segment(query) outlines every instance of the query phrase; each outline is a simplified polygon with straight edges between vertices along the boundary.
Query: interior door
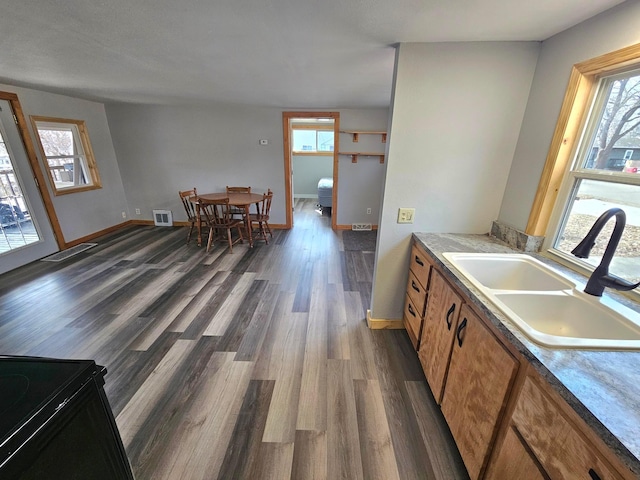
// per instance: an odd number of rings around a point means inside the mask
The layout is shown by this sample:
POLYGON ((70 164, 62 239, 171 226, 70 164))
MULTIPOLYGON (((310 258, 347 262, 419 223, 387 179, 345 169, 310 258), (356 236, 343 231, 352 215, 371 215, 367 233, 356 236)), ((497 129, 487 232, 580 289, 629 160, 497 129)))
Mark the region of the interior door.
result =
POLYGON ((5 99, 0 99, 0 133, 2 145, 2 163, 0 167, 3 177, 3 185, 0 191, 0 208, 6 211, 0 227, 0 235, 6 246, 0 252, 0 274, 57 252, 59 248, 32 170, 31 166, 11 102, 5 99), (12 245, 9 249, 7 245, 12 245))

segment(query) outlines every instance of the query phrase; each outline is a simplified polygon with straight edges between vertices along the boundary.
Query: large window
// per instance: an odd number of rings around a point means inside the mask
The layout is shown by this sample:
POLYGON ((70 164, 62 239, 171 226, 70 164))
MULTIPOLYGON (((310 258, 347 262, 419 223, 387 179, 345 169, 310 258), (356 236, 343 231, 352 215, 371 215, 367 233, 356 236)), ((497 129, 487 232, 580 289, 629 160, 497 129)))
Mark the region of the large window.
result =
POLYGON ((40 148, 50 180, 56 195, 99 188, 101 187, 100 179, 91 147, 86 127, 83 121, 31 116, 36 131, 40 148))
POLYGON ((324 155, 333 154, 334 148, 334 136, 333 125, 322 128, 316 126, 296 125, 292 127, 292 150, 294 154, 315 154, 324 155))
MULTIPOLYGON (((557 229, 553 238, 552 248, 572 259, 570 252, 584 237, 597 218, 608 209, 616 207, 624 210, 627 218, 626 229, 617 250, 611 268, 612 273, 634 282, 640 281, 640 70, 595 78, 591 105, 584 121, 579 141, 559 197, 557 229)), ((614 224, 613 218, 600 236, 588 259, 583 260, 592 266, 598 266, 614 224)))

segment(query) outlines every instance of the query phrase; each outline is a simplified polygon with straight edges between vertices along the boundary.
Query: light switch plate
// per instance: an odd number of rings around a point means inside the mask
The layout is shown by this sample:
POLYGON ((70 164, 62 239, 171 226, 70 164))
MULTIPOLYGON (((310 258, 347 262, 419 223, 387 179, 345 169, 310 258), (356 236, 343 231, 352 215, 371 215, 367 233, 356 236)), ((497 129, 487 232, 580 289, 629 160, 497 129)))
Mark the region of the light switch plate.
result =
POLYGON ((398 216, 397 223, 399 223, 412 224, 414 220, 415 210, 415 208, 399 208, 398 212, 398 216))

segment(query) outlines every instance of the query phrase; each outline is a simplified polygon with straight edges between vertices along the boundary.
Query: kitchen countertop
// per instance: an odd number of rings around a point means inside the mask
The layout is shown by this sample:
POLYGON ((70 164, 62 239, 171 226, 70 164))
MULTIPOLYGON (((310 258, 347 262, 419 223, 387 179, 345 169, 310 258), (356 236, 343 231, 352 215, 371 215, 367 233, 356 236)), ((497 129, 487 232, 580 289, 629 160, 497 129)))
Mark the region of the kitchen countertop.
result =
MULTIPOLYGON (((640 351, 607 351, 603 350, 547 348, 532 342, 479 290, 454 268, 450 262, 441 255, 446 252, 523 253, 488 235, 414 233, 413 237, 434 258, 435 262, 468 297, 473 303, 534 367, 633 473, 640 477, 640 351)), ((584 285, 587 278, 540 254, 529 254, 584 285)), ((627 307, 640 311, 639 305, 615 293, 609 293, 606 289, 604 295, 622 303, 627 307)))

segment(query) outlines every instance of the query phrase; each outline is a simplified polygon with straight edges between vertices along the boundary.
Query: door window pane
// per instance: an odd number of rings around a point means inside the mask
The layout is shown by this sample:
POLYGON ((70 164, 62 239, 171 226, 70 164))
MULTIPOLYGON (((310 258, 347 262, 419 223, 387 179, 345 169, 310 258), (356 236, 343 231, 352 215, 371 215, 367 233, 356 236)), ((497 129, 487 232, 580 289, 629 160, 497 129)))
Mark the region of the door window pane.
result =
POLYGON ((10 150, 6 144, 1 130, 0 133, 0 254, 40 241, 40 239, 32 220, 26 199, 24 195, 10 155, 10 150))

